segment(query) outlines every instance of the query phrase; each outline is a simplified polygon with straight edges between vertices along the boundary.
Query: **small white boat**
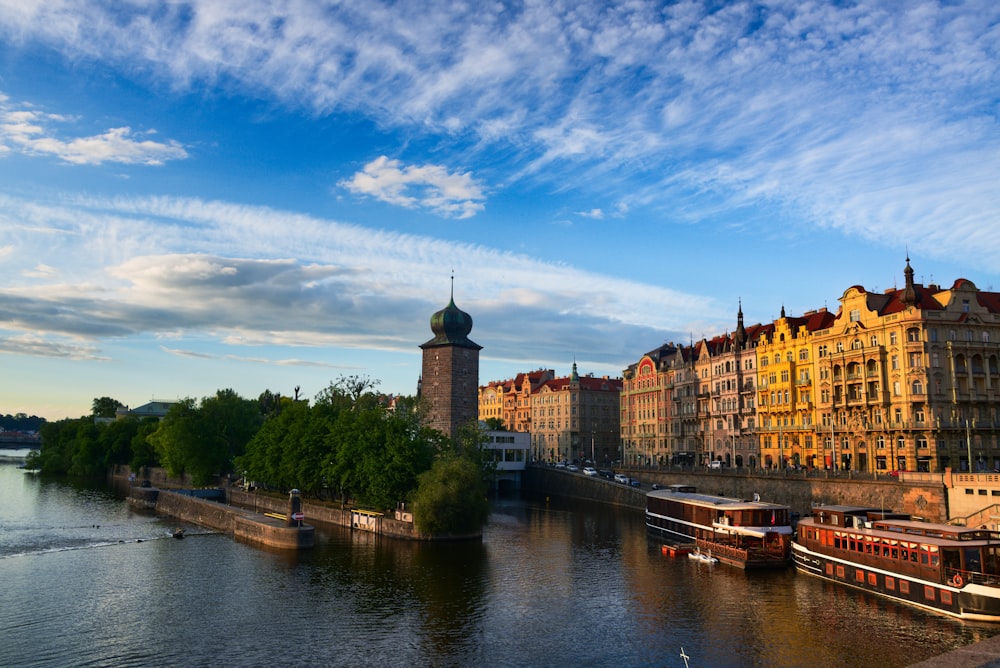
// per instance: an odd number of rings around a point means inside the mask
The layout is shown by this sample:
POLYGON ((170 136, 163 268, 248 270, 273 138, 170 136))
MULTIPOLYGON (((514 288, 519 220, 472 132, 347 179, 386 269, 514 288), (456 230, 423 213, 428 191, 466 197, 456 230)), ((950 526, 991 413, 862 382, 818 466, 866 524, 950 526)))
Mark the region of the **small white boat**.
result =
POLYGON ((698 548, 696 548, 688 554, 689 559, 694 559, 707 564, 716 564, 719 560, 711 555, 711 551, 710 550, 703 552, 698 548))

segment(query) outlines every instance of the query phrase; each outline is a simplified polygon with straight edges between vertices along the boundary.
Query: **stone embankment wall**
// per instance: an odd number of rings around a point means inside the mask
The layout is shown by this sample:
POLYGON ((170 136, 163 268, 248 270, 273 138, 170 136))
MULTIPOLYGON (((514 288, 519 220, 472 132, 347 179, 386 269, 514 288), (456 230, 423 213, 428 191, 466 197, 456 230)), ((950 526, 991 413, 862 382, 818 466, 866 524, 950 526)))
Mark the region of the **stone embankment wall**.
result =
MULTIPOLYGON (((366 531, 393 538, 411 540, 434 541, 467 540, 481 539, 481 532, 469 534, 445 534, 429 536, 418 533, 412 521, 412 513, 399 513, 400 517, 381 515, 373 519, 369 517, 360 518, 353 513, 353 509, 332 503, 322 503, 301 499, 301 509, 308 523, 345 527, 366 531)), ((132 506, 152 508, 156 505, 156 488, 190 488, 190 480, 185 477, 172 479, 162 468, 144 469, 136 475, 134 481, 130 481, 131 472, 127 466, 116 466, 111 473, 111 482, 128 493, 132 506), (152 481, 153 489, 135 486, 146 480, 152 481), (148 498, 152 490, 152 502, 148 498)), ((230 484, 224 479, 220 488, 225 496, 225 504, 260 514, 271 512, 285 514, 288 510, 288 497, 248 490, 230 484)), ((173 514, 163 510, 164 514, 173 514)))
MULTIPOLYGON (((332 504, 311 502, 303 498, 301 507, 308 522, 351 528, 366 531, 393 538, 411 540, 464 540, 481 538, 481 533, 465 535, 438 535, 430 536, 419 534, 412 521, 405 521, 389 515, 381 515, 373 520, 366 522, 359 521, 352 508, 332 504)), ((268 494, 246 491, 238 487, 231 487, 226 489, 229 501, 233 505, 258 512, 271 512, 284 513, 288 502, 268 494)))
POLYGON ((137 487, 132 490, 129 501, 133 506, 156 509, 157 514, 169 516, 223 533, 231 534, 237 539, 277 549, 303 549, 313 547, 315 531, 313 526, 290 527, 279 521, 216 501, 207 500, 193 495, 154 488, 137 487))
POLYGON ((910 483, 897 480, 853 480, 845 478, 810 478, 790 472, 785 476, 779 474, 753 475, 735 473, 631 471, 622 471, 642 481, 642 487, 636 490, 614 482, 547 467, 529 467, 524 476, 524 488, 535 492, 587 499, 641 509, 645 508, 645 496, 653 482, 663 487, 673 484, 693 484, 699 492, 736 498, 751 499, 757 492, 763 501, 787 505, 805 517, 815 505, 848 505, 884 508, 906 513, 931 521, 943 522, 949 519, 947 495, 942 484, 927 482, 910 483))

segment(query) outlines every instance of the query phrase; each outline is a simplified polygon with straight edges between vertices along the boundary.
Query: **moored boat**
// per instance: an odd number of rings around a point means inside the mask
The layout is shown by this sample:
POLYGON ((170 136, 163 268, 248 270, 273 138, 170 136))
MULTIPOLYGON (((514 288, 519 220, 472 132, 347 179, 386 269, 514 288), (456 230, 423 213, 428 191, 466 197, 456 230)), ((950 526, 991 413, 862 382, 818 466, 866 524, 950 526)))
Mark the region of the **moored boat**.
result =
POLYGON ((783 567, 788 566, 792 531, 789 506, 701 494, 691 485, 672 485, 665 489, 652 491, 647 494, 646 507, 646 524, 649 531, 670 540, 693 541, 702 552, 710 551, 713 558, 728 564, 743 568, 783 567))
POLYGON ((1000 622, 1000 533, 990 530, 910 520, 907 515, 871 508, 847 506, 820 506, 813 509, 812 515, 799 521, 798 535, 792 546, 793 561, 799 571, 931 611, 969 620, 1000 622))

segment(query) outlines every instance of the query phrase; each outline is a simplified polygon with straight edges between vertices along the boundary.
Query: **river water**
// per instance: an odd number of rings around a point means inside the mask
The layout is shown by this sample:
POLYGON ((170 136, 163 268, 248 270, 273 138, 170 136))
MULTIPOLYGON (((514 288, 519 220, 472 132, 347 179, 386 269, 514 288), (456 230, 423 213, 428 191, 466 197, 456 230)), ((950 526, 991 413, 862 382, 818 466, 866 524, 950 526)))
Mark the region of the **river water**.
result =
POLYGON ((689 666, 905 666, 998 633, 1000 628, 960 622, 904 608, 789 571, 760 573, 664 557, 657 542, 647 538, 640 513, 557 499, 497 498, 481 543, 423 544, 395 541, 338 528, 319 530, 315 549, 298 554, 267 551, 189 525, 184 541, 169 537, 177 522, 132 511, 112 490, 47 480, 0 461, 0 666, 595 666, 684 666, 682 648, 689 666))

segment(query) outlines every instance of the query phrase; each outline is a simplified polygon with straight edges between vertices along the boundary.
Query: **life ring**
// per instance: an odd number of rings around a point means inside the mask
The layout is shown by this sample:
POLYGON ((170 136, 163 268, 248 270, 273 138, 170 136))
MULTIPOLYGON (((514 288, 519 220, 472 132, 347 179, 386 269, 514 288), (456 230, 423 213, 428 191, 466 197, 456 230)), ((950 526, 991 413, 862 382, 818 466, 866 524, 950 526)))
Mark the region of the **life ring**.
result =
POLYGON ((958 587, 963 587, 963 580, 960 574, 955 574, 952 579, 953 586, 958 587))

